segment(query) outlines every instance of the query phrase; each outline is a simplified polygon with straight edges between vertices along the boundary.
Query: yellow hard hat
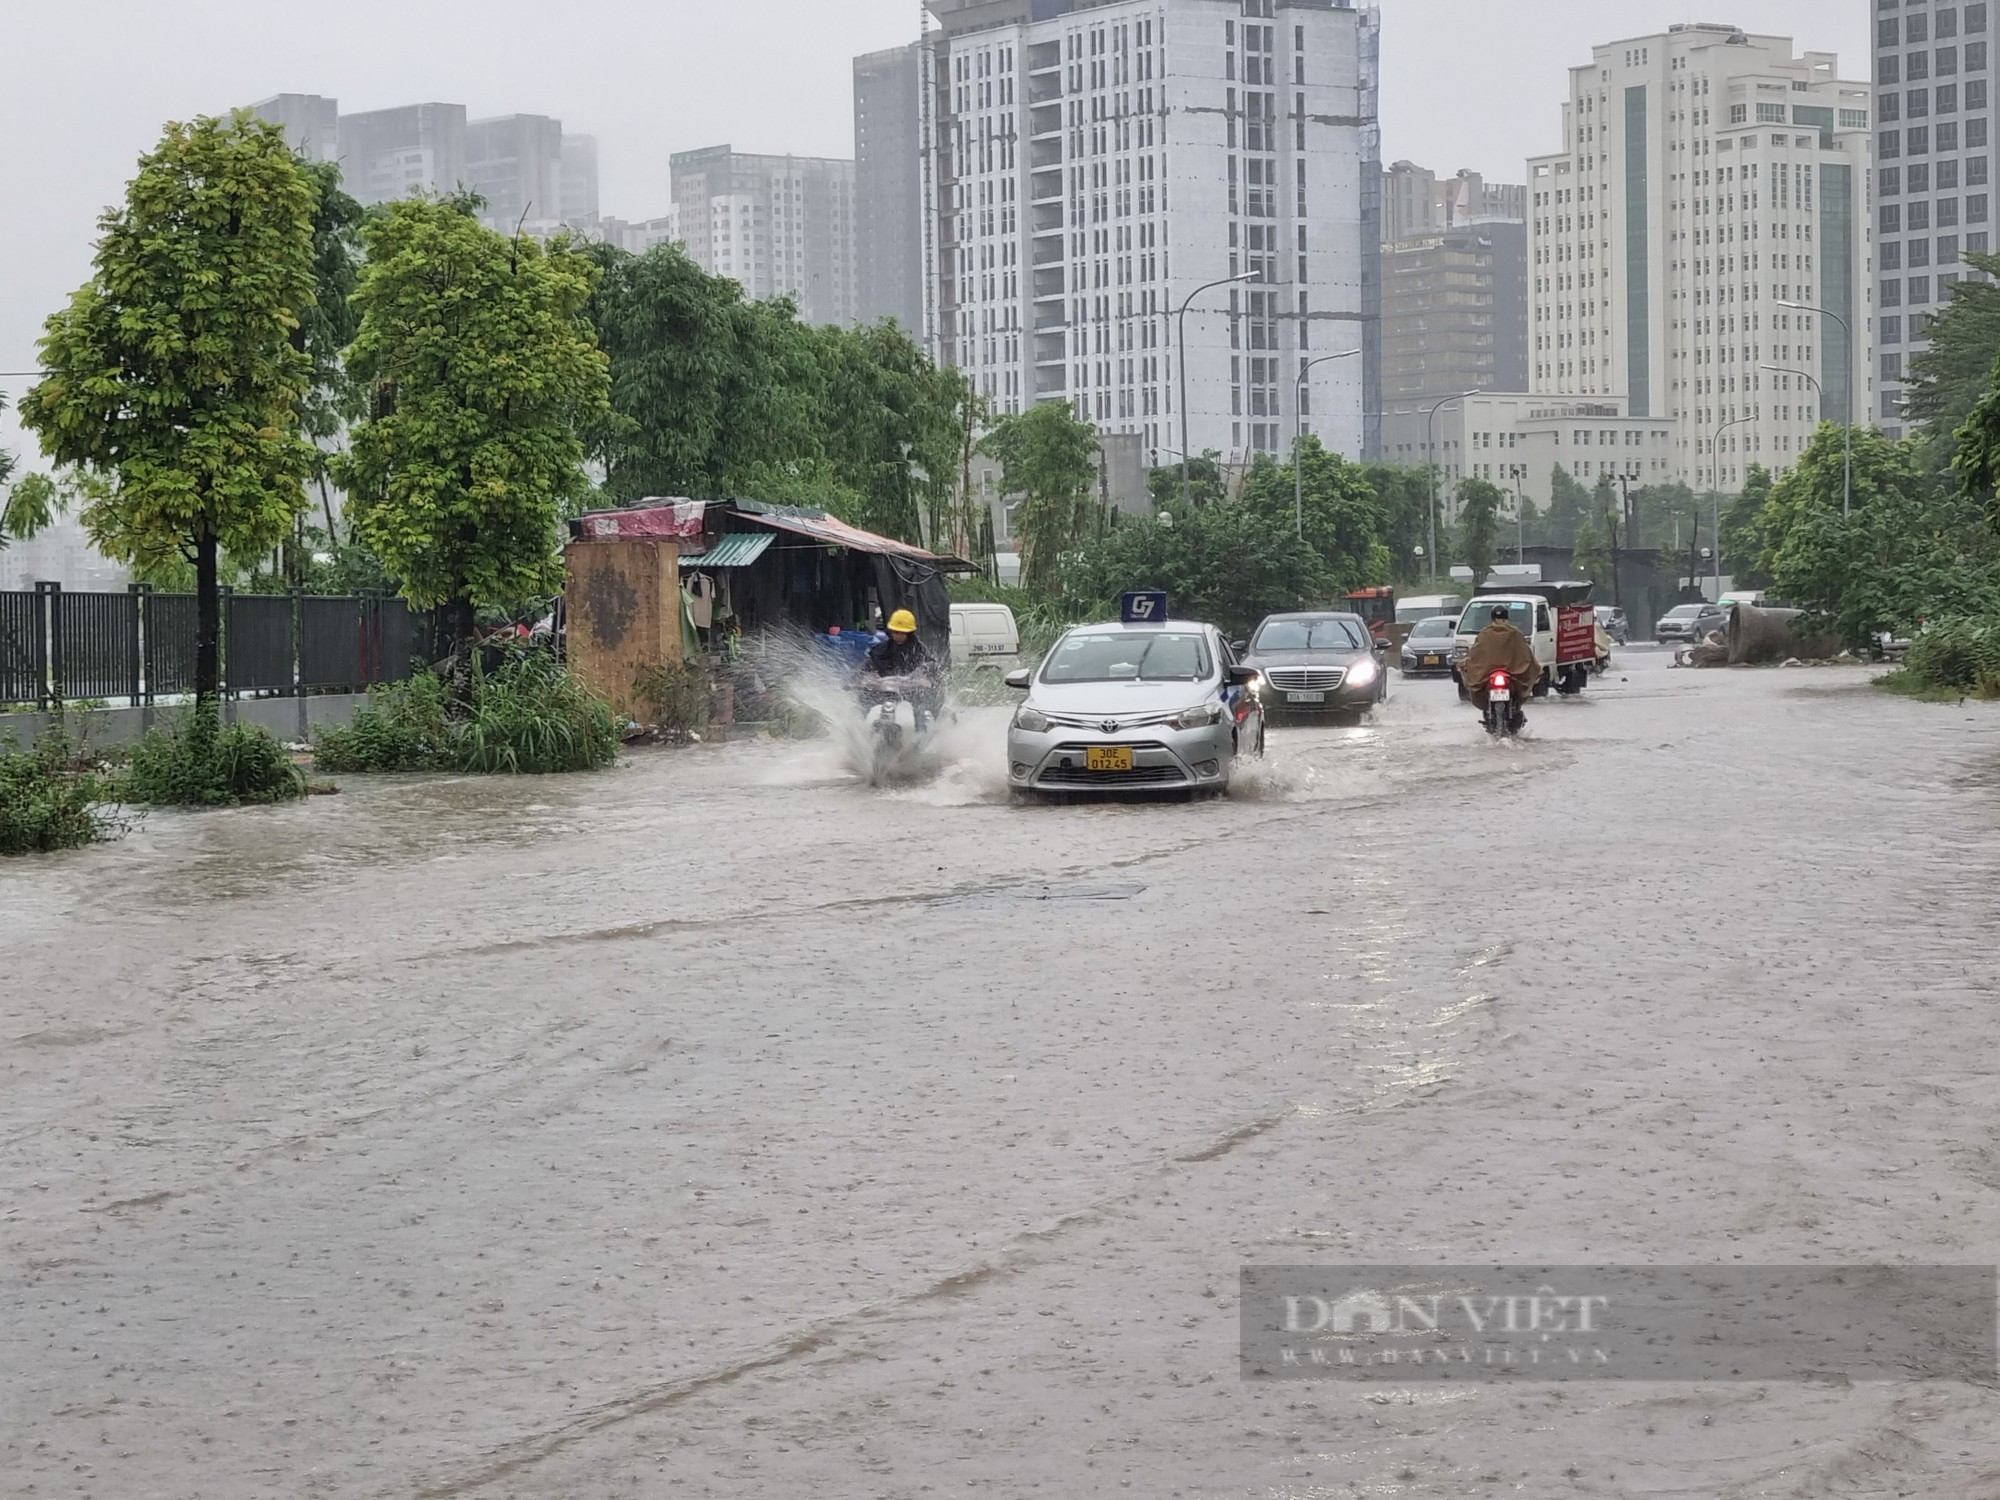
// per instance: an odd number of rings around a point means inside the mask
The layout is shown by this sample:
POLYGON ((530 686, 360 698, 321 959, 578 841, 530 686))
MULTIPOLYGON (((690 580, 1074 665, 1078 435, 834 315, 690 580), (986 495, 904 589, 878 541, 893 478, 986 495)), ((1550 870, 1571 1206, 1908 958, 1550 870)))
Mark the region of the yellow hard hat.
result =
POLYGON ((889 617, 886 627, 890 632, 913 633, 917 631, 917 622, 912 612, 907 609, 899 609, 889 617))

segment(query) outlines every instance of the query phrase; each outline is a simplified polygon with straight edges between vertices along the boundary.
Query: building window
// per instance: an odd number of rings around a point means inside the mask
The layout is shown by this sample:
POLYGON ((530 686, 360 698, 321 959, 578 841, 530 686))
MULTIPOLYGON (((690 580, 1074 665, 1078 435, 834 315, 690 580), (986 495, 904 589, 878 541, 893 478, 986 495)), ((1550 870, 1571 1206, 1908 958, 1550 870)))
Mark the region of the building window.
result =
POLYGON ((1880 319, 1878 323, 1880 341, 1887 344, 1899 344, 1902 340, 1902 320, 1900 316, 1887 316, 1880 319))
POLYGON ((1897 204, 1882 204, 1879 209, 1881 234, 1888 235, 1901 233, 1901 207, 1897 204))
POLYGON ((1955 235, 1939 236, 1936 242, 1936 263, 1941 266, 1958 264, 1959 260, 1959 238, 1955 235))
POLYGON ((1986 194, 1968 195, 1965 201, 1965 222, 1969 224, 1987 222, 1988 212, 1988 198, 1986 194))
MULTIPOLYGON (((1733 125, 1745 123, 1747 119, 1747 104, 1732 104, 1729 109, 1729 123, 1733 125)), ((1760 106, 1760 119, 1762 118, 1760 106)))
POLYGON ((1879 132, 1877 154, 1880 160, 1893 160, 1900 157, 1900 133, 1895 130, 1884 130, 1879 132))
POLYGON ((1896 270, 1901 268, 1902 260, 1902 246, 1894 241, 1880 245, 1880 265, 1883 270, 1896 270))
POLYGON ((1909 304, 1913 306, 1923 305, 1930 301, 1930 285, 1928 277, 1910 277, 1907 284, 1907 295, 1909 304))
POLYGON ((1902 284, 1900 279, 1886 279, 1881 281, 1879 288, 1879 305, 1883 307, 1895 307, 1901 305, 1902 284))
POLYGON ((1923 268, 1929 265, 1930 242, 1926 240, 1913 240, 1906 245, 1907 265, 1913 268, 1923 268))
MULTIPOLYGON (((1759 123, 1786 123, 1786 112, 1784 104, 1758 103, 1756 107, 1756 118, 1759 123)), ((1740 122, 1740 118, 1732 113, 1732 123, 1740 122)))
POLYGON ((1941 122, 1935 128, 1937 152, 1952 152, 1958 150, 1958 122, 1941 122))
POLYGON ((1899 196, 1901 192, 1900 168, 1885 167, 1878 170, 1878 191, 1881 197, 1899 196))

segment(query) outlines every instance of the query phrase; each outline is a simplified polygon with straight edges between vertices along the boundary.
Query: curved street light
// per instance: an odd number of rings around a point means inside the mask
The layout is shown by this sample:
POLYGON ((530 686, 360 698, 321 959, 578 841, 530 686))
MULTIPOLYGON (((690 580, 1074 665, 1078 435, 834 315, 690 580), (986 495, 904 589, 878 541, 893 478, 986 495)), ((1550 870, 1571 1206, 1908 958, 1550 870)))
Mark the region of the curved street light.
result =
MULTIPOLYGON (((1779 300, 1779 306, 1833 318, 1843 329, 1846 353, 1845 378, 1846 408, 1844 447, 1843 502, 1843 517, 1851 514, 1851 436, 1854 423, 1854 356, 1852 328, 1847 318, 1826 308, 1791 300, 1779 300)), ((1823 386, 1815 379, 1814 386, 1824 398, 1823 386)), ((1759 368, 1777 368, 1769 365, 1759 368)))
POLYGON ((1301 365, 1295 383, 1295 430, 1294 456, 1295 490, 1295 534, 1302 540, 1302 484, 1301 447, 1305 430, 1304 391, 1308 373, 1315 365, 1361 354, 1362 350, 1358 348, 1307 359, 1301 365))
POLYGON ((1475 389, 1442 398, 1429 408, 1426 426, 1427 436, 1426 451, 1430 461, 1428 465, 1430 484, 1430 518, 1429 525, 1431 579, 1434 587, 1437 579, 1436 563, 1437 549, 1437 467, 1435 451, 1434 426, 1435 415, 1442 406, 1480 394, 1481 390, 1475 389))
MULTIPOLYGON (((1851 450, 1852 422, 1843 426, 1843 518, 1851 517, 1851 450)), ((1823 401, 1824 389, 1820 380, 1808 371, 1769 364, 1759 364, 1758 369, 1795 376, 1810 382, 1823 401)))
POLYGON ((1180 396, 1180 427, 1182 458, 1184 503, 1192 506, 1190 463, 1188 453, 1188 439, 1187 364, 1185 348, 1185 318, 1190 305, 1201 293, 1214 288, 1240 282, 1257 281, 1260 273, 1254 269, 1197 286, 1182 302, 1177 312, 1177 332, 1180 396))
POLYGON ((1713 575, 1716 587, 1718 603, 1721 595, 1720 581, 1719 476, 1719 437, 1732 427, 1756 420, 1753 416, 1746 415, 1723 423, 1713 430, 1710 443, 1712 512, 1714 521, 1714 558, 1713 575))

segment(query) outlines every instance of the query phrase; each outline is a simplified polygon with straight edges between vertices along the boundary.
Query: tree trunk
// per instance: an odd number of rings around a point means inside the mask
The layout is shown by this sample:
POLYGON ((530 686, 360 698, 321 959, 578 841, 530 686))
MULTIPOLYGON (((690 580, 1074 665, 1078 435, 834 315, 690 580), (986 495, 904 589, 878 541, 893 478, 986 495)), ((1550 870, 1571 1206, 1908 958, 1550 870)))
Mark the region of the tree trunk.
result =
POLYGON ((214 707, 219 697, 220 675, 220 599, 218 569, 218 542, 212 531, 205 530, 195 536, 197 592, 197 610, 195 652, 195 690, 197 710, 214 707))

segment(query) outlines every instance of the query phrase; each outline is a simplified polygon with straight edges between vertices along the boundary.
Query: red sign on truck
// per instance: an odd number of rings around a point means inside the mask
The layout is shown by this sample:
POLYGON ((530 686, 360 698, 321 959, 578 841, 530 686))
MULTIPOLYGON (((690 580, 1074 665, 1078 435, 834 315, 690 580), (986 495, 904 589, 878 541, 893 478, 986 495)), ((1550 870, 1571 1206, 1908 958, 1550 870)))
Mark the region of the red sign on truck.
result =
POLYGON ((1557 607, 1556 636, 1557 662, 1559 666, 1594 661, 1596 657, 1596 624, 1594 607, 1587 606, 1561 606, 1557 607))

